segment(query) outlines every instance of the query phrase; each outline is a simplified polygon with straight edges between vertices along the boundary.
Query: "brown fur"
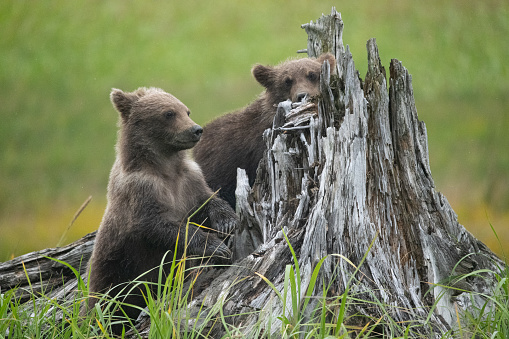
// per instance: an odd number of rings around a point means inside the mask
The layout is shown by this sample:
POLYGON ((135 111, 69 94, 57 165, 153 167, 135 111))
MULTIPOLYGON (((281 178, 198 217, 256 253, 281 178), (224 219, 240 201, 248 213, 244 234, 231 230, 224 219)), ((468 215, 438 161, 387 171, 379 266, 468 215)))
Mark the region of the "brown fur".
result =
POLYGON ((213 190, 221 189, 220 193, 221 197, 228 201, 233 208, 235 205, 236 171, 238 167, 246 169, 250 185, 254 184, 258 164, 262 157, 265 147, 262 137, 263 131, 271 127, 277 106, 281 102, 289 99, 295 102, 302 101, 304 96, 313 97, 319 93, 319 78, 321 66, 325 60, 329 61, 332 73, 335 68, 335 60, 332 54, 328 53, 316 59, 306 58, 287 61, 275 67, 258 65, 254 66, 252 72, 256 80, 266 89, 257 100, 241 110, 219 117, 205 126, 201 142, 193 150, 195 159, 204 171, 206 181, 213 190))
MULTIPOLYGON (((173 96, 159 89, 151 88, 142 88, 128 94, 116 89, 111 92, 112 103, 120 114, 120 128, 117 146, 117 158, 111 171, 108 189, 108 204, 97 235, 90 263, 90 274, 89 287, 91 294, 108 292, 110 297, 116 296, 127 283, 134 280, 146 272, 160 265, 164 255, 168 250, 167 260, 171 261, 178 238, 177 258, 181 258, 184 247, 186 220, 188 216, 206 201, 213 193, 207 185, 199 166, 189 158, 186 150, 194 146, 200 138, 202 129, 189 118, 189 109, 173 96)), ((193 225, 189 224, 187 254, 197 256, 217 256, 229 259, 232 252, 214 235, 205 232, 193 225)), ((200 221, 207 217, 209 226, 225 233, 230 232, 237 222, 237 217, 227 203, 218 198, 213 198, 200 213, 200 221)), ((139 289, 135 290, 123 300, 129 304, 144 306, 144 300, 139 289)), ((154 269, 140 280, 157 282, 158 270, 154 269)), ((140 312, 135 308, 123 307, 129 318, 135 319, 140 312)), ((88 303, 89 310, 93 307, 97 299, 92 297, 88 303)), ((113 331, 118 333, 122 327, 115 327, 113 331)))

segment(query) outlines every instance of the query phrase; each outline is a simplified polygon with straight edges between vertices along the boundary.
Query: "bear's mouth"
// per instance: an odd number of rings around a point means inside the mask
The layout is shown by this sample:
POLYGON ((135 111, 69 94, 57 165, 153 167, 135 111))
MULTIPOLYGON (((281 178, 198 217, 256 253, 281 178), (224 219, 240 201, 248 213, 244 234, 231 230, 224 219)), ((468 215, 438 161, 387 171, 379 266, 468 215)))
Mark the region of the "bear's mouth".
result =
POLYGON ((174 146, 175 147, 182 150, 184 149, 188 149, 193 147, 197 144, 200 139, 199 137, 190 137, 188 138, 179 138, 175 139, 172 143, 174 146))
POLYGON ((201 138, 201 137, 203 130, 199 125, 196 125, 191 128, 187 130, 176 135, 175 140, 174 140, 176 145, 178 145, 180 149, 185 149, 192 148, 201 138))

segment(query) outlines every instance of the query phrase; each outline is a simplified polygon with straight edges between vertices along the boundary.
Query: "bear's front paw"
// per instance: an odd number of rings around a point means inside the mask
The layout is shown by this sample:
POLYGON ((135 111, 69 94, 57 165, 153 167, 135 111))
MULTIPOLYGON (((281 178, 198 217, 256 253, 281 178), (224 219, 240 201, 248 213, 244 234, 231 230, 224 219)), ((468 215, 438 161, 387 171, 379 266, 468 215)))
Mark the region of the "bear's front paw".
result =
POLYGON ((233 255, 231 250, 230 250, 223 242, 220 247, 218 247, 214 253, 214 262, 218 264, 231 264, 232 262, 233 255))
POLYGON ((239 220, 238 216, 232 210, 227 209, 210 214, 212 228, 221 232, 217 235, 222 238, 226 237, 228 235, 238 226, 239 220))
POLYGON ((213 234, 212 233, 200 232, 195 235, 196 237, 191 242, 188 247, 188 254, 202 258, 211 259, 215 263, 219 263, 224 264, 231 263, 232 259, 232 251, 225 245, 223 241, 213 234))
POLYGON ((232 259, 232 251, 225 245, 223 241, 214 236, 210 235, 207 242, 206 250, 205 252, 207 256, 213 257, 213 261, 219 264, 226 264, 231 263, 232 259))

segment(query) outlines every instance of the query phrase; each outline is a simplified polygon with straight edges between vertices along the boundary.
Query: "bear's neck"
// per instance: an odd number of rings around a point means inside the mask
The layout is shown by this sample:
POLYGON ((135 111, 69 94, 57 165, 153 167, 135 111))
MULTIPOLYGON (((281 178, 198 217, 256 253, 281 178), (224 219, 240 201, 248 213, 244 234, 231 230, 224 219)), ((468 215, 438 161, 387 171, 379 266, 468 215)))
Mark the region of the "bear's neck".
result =
POLYGON ((120 141, 117 145, 117 152, 122 168, 126 172, 133 172, 144 171, 151 172, 155 174, 162 174, 173 171, 170 167, 183 162, 186 157, 188 156, 186 151, 179 151, 169 152, 166 154, 159 154, 151 147, 142 143, 125 142, 122 137, 120 141))
POLYGON ((259 98, 246 108, 245 114, 248 116, 251 121, 248 125, 254 127, 254 129, 262 131, 262 132, 268 128, 272 127, 274 116, 277 110, 277 104, 279 103, 274 103, 271 97, 264 91, 259 97, 259 98), (273 114, 263 114, 266 112, 273 112, 273 114))

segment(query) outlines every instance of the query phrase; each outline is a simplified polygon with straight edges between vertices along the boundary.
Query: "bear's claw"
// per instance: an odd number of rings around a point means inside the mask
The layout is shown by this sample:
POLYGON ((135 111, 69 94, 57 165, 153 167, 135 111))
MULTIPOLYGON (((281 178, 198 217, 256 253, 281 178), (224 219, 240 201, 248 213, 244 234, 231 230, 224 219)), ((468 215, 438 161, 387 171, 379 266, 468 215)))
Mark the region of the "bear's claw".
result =
POLYGON ((228 235, 238 226, 239 220, 237 216, 233 211, 224 210, 217 213, 211 213, 210 217, 211 219, 211 224, 212 228, 217 230, 222 233, 217 234, 221 237, 224 237, 228 235))

